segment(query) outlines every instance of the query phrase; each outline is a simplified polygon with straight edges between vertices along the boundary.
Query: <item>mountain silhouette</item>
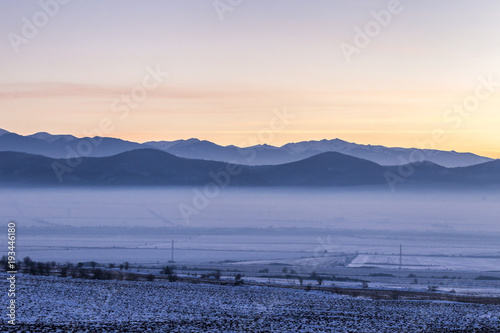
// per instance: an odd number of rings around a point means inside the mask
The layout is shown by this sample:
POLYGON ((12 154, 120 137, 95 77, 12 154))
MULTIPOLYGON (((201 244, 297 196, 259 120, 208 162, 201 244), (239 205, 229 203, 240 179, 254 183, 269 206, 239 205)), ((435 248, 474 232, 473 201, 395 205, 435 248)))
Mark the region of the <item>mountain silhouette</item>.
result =
POLYGON ((257 166, 246 166, 214 161, 209 161, 183 158, 155 149, 138 149, 106 157, 86 157, 75 159, 53 159, 45 156, 14 152, 0 152, 0 186, 203 186, 214 183, 220 186, 308 186, 316 187, 381 186, 387 185, 386 174, 389 172, 403 178, 406 186, 416 185, 437 188, 452 186, 475 186, 497 188, 500 184, 500 161, 496 160, 473 166, 460 168, 446 168, 430 162, 400 166, 385 167, 370 161, 335 152, 322 153, 300 161, 279 165, 257 166))
POLYGON ((70 135, 54 135, 44 132, 37 133, 27 136, 23 136, 0 129, 0 151, 13 151, 41 155, 54 158, 67 158, 72 156, 101 157, 111 156, 133 150, 151 148, 167 152, 179 157, 235 163, 246 165, 278 165, 302 160, 326 152, 336 152, 371 161, 384 166, 401 165, 414 161, 415 157, 438 164, 445 167, 465 167, 491 161, 492 159, 469 153, 462 153, 434 150, 410 148, 392 148, 381 146, 363 145, 347 142, 339 139, 290 143, 280 147, 264 144, 241 148, 233 145, 221 146, 206 140, 191 139, 185 140, 138 143, 113 138, 99 137, 88 137, 80 138, 70 135))

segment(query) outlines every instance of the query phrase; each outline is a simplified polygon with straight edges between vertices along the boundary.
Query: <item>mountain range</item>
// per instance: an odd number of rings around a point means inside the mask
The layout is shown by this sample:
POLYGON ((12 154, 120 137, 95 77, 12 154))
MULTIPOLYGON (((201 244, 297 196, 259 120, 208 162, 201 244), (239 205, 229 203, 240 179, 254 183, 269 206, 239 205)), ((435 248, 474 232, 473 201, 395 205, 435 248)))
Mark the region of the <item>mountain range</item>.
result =
POLYGON ((385 166, 406 164, 416 161, 425 160, 449 168, 470 166, 487 162, 493 159, 469 153, 411 148, 392 148, 381 146, 363 145, 347 142, 339 139, 290 143, 280 147, 271 146, 266 144, 249 147, 221 146, 211 142, 197 139, 137 143, 109 137, 78 138, 71 135, 53 135, 43 132, 25 136, 0 129, 0 152, 12 151, 45 156, 52 158, 65 158, 74 156, 97 157, 106 157, 137 149, 154 149, 163 151, 179 157, 212 161, 230 162, 245 165, 278 165, 303 160, 316 155, 327 152, 336 152, 370 161, 385 166))
POLYGON ((139 143, 104 137, 80 138, 70 135, 53 135, 43 132, 25 136, 0 129, 0 186, 201 186, 213 183, 222 186, 373 186, 391 185, 420 186, 437 188, 463 186, 467 187, 496 188, 500 187, 500 161, 467 153, 360 145, 343 141, 339 139, 293 143, 279 147, 260 145, 244 148, 233 146, 220 146, 211 142, 194 139, 186 140, 139 143), (410 157, 419 155, 423 161, 408 163, 410 157))
POLYGON ((500 185, 500 159, 472 166, 456 168, 448 168, 429 162, 407 165, 385 167, 370 161, 336 152, 321 153, 303 160, 279 165, 257 166, 236 165, 223 162, 199 160, 182 158, 156 149, 138 149, 107 157, 87 157, 76 159, 55 159, 48 157, 17 152, 0 152, 0 186, 205 186, 211 184, 221 187, 230 186, 321 186, 326 187, 368 186, 372 187, 399 184, 406 186, 440 188, 473 187, 498 189, 500 185))

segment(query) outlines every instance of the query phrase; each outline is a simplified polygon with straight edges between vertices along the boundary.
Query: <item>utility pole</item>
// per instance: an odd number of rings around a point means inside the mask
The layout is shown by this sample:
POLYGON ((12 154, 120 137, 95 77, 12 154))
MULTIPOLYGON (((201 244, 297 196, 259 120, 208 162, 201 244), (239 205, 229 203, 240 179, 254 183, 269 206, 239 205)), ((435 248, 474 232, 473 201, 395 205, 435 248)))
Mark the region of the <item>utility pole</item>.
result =
POLYGON ((399 269, 402 270, 403 262, 403 256, 402 243, 400 246, 400 250, 399 265, 399 269))
POLYGON ((171 259, 170 263, 175 263, 174 258, 174 240, 172 240, 171 253, 171 259))

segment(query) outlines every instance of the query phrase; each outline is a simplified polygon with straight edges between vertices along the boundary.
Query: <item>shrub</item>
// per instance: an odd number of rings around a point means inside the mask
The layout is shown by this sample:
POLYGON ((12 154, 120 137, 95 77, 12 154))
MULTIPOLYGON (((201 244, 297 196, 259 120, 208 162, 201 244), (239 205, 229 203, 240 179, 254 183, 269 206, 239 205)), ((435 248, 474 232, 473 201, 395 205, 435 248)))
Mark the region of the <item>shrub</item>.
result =
POLYGON ((323 278, 320 276, 316 276, 316 278, 315 278, 318 283, 318 285, 319 285, 321 286, 323 282, 323 278))
POLYGON ((431 292, 437 292, 439 288, 437 287, 439 286, 433 285, 429 285, 428 287, 428 291, 431 292))
POLYGON ((495 281, 500 280, 500 277, 488 276, 478 276, 480 277, 476 277, 475 280, 491 281, 495 281))
POLYGON ((391 274, 381 273, 374 273, 376 274, 371 274, 368 276, 373 277, 395 277, 395 276, 391 274))
POLYGON ((241 274, 237 274, 235 277, 235 281, 234 285, 237 286, 243 284, 242 276, 241 274))
POLYGON ((175 266, 166 266, 161 270, 160 274, 163 275, 167 275, 169 282, 175 282, 178 280, 178 276, 175 273, 175 266))
POLYGON ((303 280, 304 280, 302 276, 297 276, 297 278, 299 282, 300 285, 303 285, 303 280))
POLYGON ((65 266, 66 267, 62 267, 61 270, 61 275, 59 276, 63 277, 67 277, 68 271, 69 271, 69 267, 65 266))

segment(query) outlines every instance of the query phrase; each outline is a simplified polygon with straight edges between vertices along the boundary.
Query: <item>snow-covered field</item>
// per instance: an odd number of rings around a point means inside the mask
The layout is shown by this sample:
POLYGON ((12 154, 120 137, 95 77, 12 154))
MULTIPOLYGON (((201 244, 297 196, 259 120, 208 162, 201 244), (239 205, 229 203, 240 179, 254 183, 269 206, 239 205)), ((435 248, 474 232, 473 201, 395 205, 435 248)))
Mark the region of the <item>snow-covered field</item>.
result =
MULTIPOLYGON (((64 262, 93 261, 106 263, 126 261, 143 264, 163 263, 170 259, 171 240, 175 240, 177 262, 192 264, 230 260, 237 261, 288 260, 292 264, 311 266, 329 266, 337 262, 329 258, 330 254, 390 255, 399 253, 399 247, 402 243, 405 255, 429 259, 429 255, 446 257, 445 261, 432 260, 427 265, 431 268, 458 267, 463 269, 488 270, 498 266, 500 228, 498 221, 499 194, 495 192, 427 193, 393 193, 389 191, 274 189, 226 189, 210 201, 187 221, 183 217, 179 207, 192 204, 195 191, 191 188, 171 188, 167 189, 57 189, 0 189, 0 219, 6 224, 10 220, 17 221, 18 243, 18 258, 29 256, 35 260, 64 262), (491 261, 477 258, 485 256, 498 258, 491 261), (474 258, 466 262, 466 257, 474 258)), ((6 239, 0 238, 0 246, 6 246, 6 239)))
MULTIPOLYGON (((464 257, 426 256, 403 256, 402 264, 405 269, 418 269, 447 270, 478 271, 492 271, 497 270, 500 265, 500 257, 492 258, 464 257)), ((374 267, 395 268, 399 266, 399 255, 358 255, 351 263, 348 267, 364 267, 369 266, 374 267)))
MULTIPOLYGON (((19 276, 18 285, 18 324, 13 331, 24 332, 227 332, 496 332, 500 326, 500 308, 496 306, 416 301, 381 301, 339 296, 322 292, 308 292, 301 290, 239 286, 194 285, 185 283, 110 281, 79 280, 70 278, 19 276)), ((1 324, 3 332, 7 330, 6 322, 4 318, 1 324)), ((5 304, 5 293, 2 293, 2 304, 5 304)))
MULTIPOLYGON (((17 222, 16 247, 18 260, 30 255, 34 261, 121 263, 128 261, 135 269, 142 265, 159 268, 171 259, 171 244, 174 239, 176 265, 220 270, 221 262, 256 281, 269 279, 259 272, 267 267, 273 276, 283 277, 283 268, 288 267, 307 277, 315 270, 331 279, 323 284, 361 288, 360 282, 333 279, 333 275, 370 281, 370 287, 421 290, 435 284, 441 291, 496 296, 499 289, 497 281, 475 281, 479 275, 495 275, 500 263, 498 209, 499 193, 405 193, 308 190, 224 190, 188 221, 183 218, 179 206, 193 203, 193 189, 60 190, 0 189, 0 220, 17 222), (400 243, 404 250, 403 270, 398 271, 400 243), (378 271, 390 276, 382 277, 371 276, 378 271), (377 265, 382 268, 353 268, 377 265)), ((500 327, 498 306, 475 305, 432 302, 372 300, 344 297, 326 293, 275 288, 231 287, 153 282, 94 281, 18 275, 18 331, 23 332, 220 332, 476 332, 495 332, 500 327)), ((6 239, 0 239, 0 247, 7 248, 6 239)), ((0 293, 2 304, 6 302, 6 293, 0 293)))

